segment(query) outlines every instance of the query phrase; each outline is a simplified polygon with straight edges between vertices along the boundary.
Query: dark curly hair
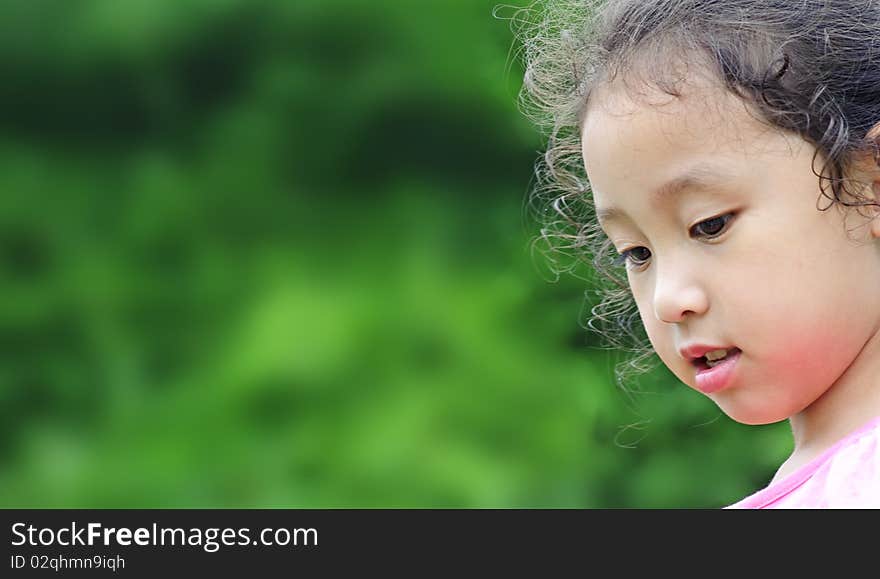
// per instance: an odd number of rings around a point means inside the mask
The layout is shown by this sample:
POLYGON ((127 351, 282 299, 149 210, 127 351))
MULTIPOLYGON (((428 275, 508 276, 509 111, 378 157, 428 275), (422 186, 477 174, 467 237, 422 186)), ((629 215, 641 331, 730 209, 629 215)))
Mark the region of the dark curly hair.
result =
POLYGON ((525 75, 519 98, 520 110, 548 136, 546 153, 536 162, 534 186, 528 199, 530 212, 542 225, 533 247, 544 253, 554 274, 572 273, 585 264, 597 293, 598 304, 591 308, 587 326, 606 339, 609 348, 634 354, 615 367, 615 380, 627 393, 629 379, 654 368, 658 362, 644 329, 622 266, 613 264, 614 248, 596 221, 590 190, 581 155, 580 130, 593 91, 619 77, 628 90, 650 84, 675 97, 681 96, 676 83, 682 79, 673 63, 696 64, 745 102, 755 119, 779 130, 796 134, 816 146, 812 167, 821 184, 817 208, 824 211, 836 204, 847 206, 879 205, 863 194, 865 183, 853 178, 858 159, 880 160, 880 79, 880 0, 540 0, 517 10, 511 21, 524 55, 525 75), (818 173, 815 168, 817 157, 824 163, 818 173), (831 202, 819 208, 822 196, 831 202))

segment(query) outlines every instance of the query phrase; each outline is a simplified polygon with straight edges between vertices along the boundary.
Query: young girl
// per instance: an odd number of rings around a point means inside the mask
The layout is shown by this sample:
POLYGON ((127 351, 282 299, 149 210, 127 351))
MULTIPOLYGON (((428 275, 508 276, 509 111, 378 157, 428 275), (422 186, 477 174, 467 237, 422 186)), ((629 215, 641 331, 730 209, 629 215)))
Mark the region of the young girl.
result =
POLYGON ((528 116, 549 130, 548 150, 537 170, 536 198, 545 202, 543 238, 558 253, 590 257, 594 269, 612 282, 589 324, 608 323, 611 346, 625 347, 625 337, 643 338, 643 351, 622 370, 648 370, 653 353, 685 384, 708 397, 733 420, 754 426, 789 419, 795 448, 768 485, 731 507, 880 507, 880 218, 880 16, 880 3, 857 0, 805 0, 769 3, 760 0, 552 0, 542 3, 540 22, 525 28, 526 70, 523 95, 528 116))

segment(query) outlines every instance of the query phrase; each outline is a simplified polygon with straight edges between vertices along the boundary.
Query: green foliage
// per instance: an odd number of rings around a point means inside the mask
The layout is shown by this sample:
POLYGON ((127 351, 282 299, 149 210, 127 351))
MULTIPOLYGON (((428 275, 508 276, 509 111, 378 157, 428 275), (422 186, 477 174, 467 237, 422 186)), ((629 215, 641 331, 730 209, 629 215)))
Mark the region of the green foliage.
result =
POLYGON ((575 278, 546 283, 529 251, 530 230, 520 217, 540 139, 515 107, 520 78, 507 21, 492 18, 492 1, 401 2, 80 0, 3 3, 0 33, 4 84, 0 146, 0 262, 3 298, 0 302, 0 505, 10 507, 720 507, 765 484, 789 445, 785 426, 741 427, 664 371, 649 377, 634 410, 612 385, 613 353, 602 351, 577 323, 586 288, 575 278))

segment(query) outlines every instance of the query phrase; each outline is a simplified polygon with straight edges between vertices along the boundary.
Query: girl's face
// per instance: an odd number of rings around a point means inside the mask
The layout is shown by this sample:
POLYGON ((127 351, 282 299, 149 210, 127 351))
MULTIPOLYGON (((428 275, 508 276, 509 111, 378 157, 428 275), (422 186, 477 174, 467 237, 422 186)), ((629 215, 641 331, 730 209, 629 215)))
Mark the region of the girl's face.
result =
MULTIPOLYGON (((636 102, 610 87, 594 94, 582 130, 582 151, 598 214, 614 210, 599 222, 619 253, 629 250, 626 268, 628 281, 650 341, 662 361, 683 383, 702 391, 733 419, 749 425, 781 421, 805 409, 844 375, 880 327, 880 248, 874 241, 880 230, 853 211, 845 218, 839 204, 823 212, 829 201, 820 195, 819 180, 812 170, 814 146, 796 136, 787 136, 754 120, 737 97, 705 85, 693 85, 680 99, 663 95, 651 101, 636 102), (728 381, 717 391, 696 380, 698 368, 679 350, 693 344, 737 347, 741 352, 728 381), (690 187, 662 187, 686 173, 694 177, 690 187)), ((816 158, 817 173, 825 159, 816 158)))

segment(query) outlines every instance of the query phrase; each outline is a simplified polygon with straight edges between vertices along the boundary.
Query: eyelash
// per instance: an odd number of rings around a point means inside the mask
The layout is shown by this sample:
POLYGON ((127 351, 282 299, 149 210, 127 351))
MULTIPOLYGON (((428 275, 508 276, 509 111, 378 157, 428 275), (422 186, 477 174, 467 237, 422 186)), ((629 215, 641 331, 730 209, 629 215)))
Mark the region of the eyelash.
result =
MULTIPOLYGON (((707 235, 704 237, 711 239, 719 236, 727 230, 727 226, 736 214, 733 213, 728 213, 702 221, 693 226, 692 230, 697 228, 707 223, 713 222, 717 220, 723 220, 722 228, 719 232, 711 235, 707 235)), ((635 262, 630 259, 631 254, 634 249, 640 249, 637 247, 622 251, 613 261, 614 265, 623 265, 628 261, 635 267, 642 267, 647 262, 635 262)))

